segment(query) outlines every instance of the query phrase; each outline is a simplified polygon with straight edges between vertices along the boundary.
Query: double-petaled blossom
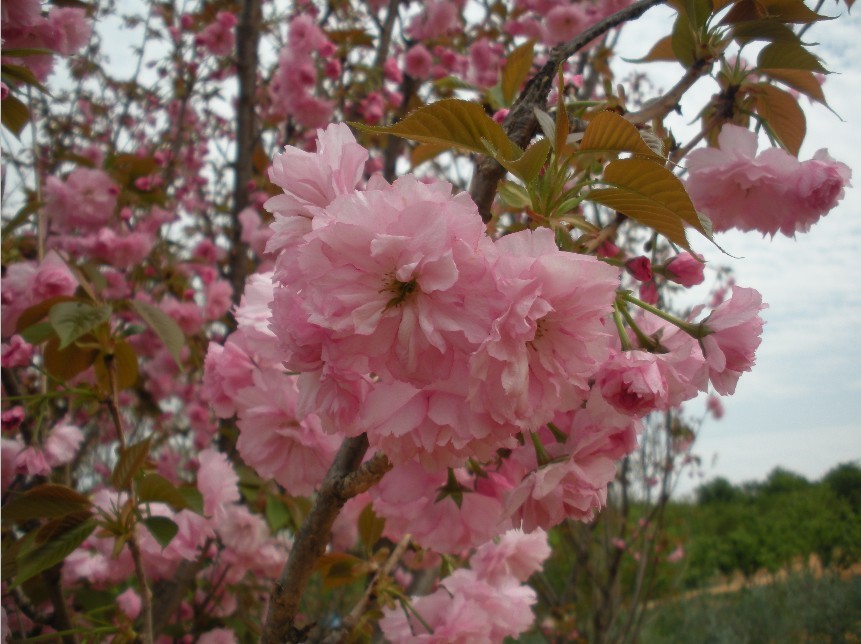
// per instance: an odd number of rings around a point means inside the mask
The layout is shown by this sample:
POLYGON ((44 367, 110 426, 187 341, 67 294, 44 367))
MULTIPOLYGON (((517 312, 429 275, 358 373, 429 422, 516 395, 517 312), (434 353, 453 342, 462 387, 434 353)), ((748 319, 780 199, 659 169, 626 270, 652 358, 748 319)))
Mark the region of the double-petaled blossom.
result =
POLYGON ((850 185, 851 171, 847 166, 832 159, 825 150, 819 150, 811 160, 801 162, 781 148, 771 148, 756 155, 757 145, 756 134, 738 126, 724 125, 718 138, 719 148, 704 148, 693 151, 688 157, 687 189, 696 207, 710 217, 715 231, 723 231, 732 228, 748 231, 756 230, 773 236, 779 232, 788 236, 807 231, 822 216, 835 207, 843 195, 845 186, 850 185))
POLYGON ((573 409, 584 400, 589 390, 589 381, 608 354, 610 336, 603 323, 611 308, 619 277, 619 270, 593 258, 560 251, 556 247, 552 231, 543 228, 509 235, 495 243, 500 257, 495 267, 500 290, 506 294, 505 309, 493 323, 490 333, 470 359, 469 389, 472 402, 499 422, 513 424, 526 429, 533 429, 550 419, 556 411, 573 409))
POLYGON ((759 312, 768 306, 762 303, 761 294, 754 289, 733 286, 730 298, 721 303, 701 324, 707 333, 701 340, 702 347, 709 370, 709 378, 715 390, 722 395, 729 395, 734 393, 739 378, 743 372, 749 371, 755 362, 755 351, 761 342, 763 322, 759 312))

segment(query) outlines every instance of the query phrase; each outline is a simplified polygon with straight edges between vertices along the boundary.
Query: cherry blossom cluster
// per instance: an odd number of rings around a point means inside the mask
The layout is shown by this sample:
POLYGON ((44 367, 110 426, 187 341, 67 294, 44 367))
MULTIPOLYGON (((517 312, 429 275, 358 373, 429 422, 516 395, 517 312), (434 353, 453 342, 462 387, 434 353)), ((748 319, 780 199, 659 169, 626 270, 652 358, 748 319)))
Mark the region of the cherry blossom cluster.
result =
POLYGON ((755 133, 736 125, 728 124, 721 129, 717 148, 709 147, 694 150, 687 157, 687 188, 696 207, 710 217, 715 231, 724 231, 733 228, 744 231, 757 231, 773 236, 779 233, 793 238, 797 232, 805 232, 842 199, 845 187, 850 185, 851 171, 848 166, 831 158, 825 149, 819 149, 810 160, 800 161, 781 148, 772 147, 757 155, 757 137, 755 133))
MULTIPOLYGON (((206 390, 219 416, 238 415, 240 455, 264 477, 273 477, 291 493, 307 494, 320 482, 340 436, 366 434, 372 447, 385 453, 396 467, 371 492, 375 511, 386 519, 385 534, 394 540, 411 533, 419 543, 441 552, 463 552, 510 528, 547 529, 568 517, 590 521, 606 500, 616 461, 634 449, 643 416, 674 408, 712 386, 721 394, 731 394, 740 375, 752 366, 762 327, 760 294, 734 286, 731 296, 700 323, 678 319, 633 298, 644 309, 621 338, 612 319, 622 297, 619 269, 594 257, 560 251, 550 229, 527 230, 492 239, 467 195, 453 195, 447 182, 421 182, 408 174, 389 184, 376 175, 359 188, 368 155, 343 123, 319 131, 315 153, 289 147, 275 157, 269 176, 283 191, 265 204, 275 217, 266 250, 276 256, 274 272, 252 276, 236 314, 238 329, 223 346, 211 344, 206 365, 206 390)), ((666 274, 677 281, 699 282, 702 274, 689 254, 667 262, 666 274)))

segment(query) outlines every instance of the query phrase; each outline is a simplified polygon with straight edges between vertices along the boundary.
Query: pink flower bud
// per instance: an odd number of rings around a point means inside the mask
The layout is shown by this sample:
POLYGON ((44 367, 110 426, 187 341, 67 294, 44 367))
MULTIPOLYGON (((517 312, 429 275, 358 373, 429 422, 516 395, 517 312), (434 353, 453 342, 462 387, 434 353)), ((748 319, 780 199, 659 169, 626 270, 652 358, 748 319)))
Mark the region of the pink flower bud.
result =
POLYGON ((704 282, 704 263, 687 252, 682 252, 677 255, 668 262, 665 266, 667 278, 686 287, 690 287, 704 282))
POLYGON ((640 256, 629 260, 625 264, 626 270, 636 279, 640 281, 649 281, 652 277, 651 261, 646 256, 640 256))

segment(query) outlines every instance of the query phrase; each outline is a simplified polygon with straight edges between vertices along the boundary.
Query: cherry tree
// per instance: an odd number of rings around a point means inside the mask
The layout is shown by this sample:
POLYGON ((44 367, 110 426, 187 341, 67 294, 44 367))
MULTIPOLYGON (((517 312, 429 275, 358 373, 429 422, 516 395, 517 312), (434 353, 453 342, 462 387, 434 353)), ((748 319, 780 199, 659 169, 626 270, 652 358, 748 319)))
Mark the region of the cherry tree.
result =
MULTIPOLYGON (((796 0, 676 0, 669 33, 644 46, 641 75, 652 61, 678 62, 677 84, 651 94, 639 75, 616 78, 613 51, 622 29, 663 0, 382 1, 300 2, 224 1, 127 3, 24 0, 2 6, 3 233, 2 336, 3 638, 41 637, 159 641, 501 641, 534 629, 541 585, 529 586, 557 546, 574 548, 586 566, 593 556, 574 533, 616 499, 626 508, 634 474, 656 509, 635 528, 620 520, 611 539, 619 554, 639 543, 635 604, 644 603, 657 559, 682 556, 660 541, 661 512, 696 434, 681 407, 702 394, 714 416, 754 362, 763 327, 761 294, 720 269, 720 232, 733 228, 775 236, 802 234, 839 202, 852 172, 824 150, 800 160, 807 100, 825 104, 826 67, 802 37, 810 25, 831 17, 796 0), (698 132, 685 141, 667 118, 681 107, 700 116, 698 132), (675 295, 710 279, 710 301, 684 309, 675 295), (717 91, 704 105, 690 104, 688 89, 708 77, 717 91)), ((573 638, 569 605, 541 594, 546 637, 573 638)), ((606 601, 595 613, 593 638, 608 637, 618 606, 606 601)), ((608 558, 605 588, 617 585, 620 554, 608 558)), ((642 613, 632 609, 618 632, 632 638, 642 613)))

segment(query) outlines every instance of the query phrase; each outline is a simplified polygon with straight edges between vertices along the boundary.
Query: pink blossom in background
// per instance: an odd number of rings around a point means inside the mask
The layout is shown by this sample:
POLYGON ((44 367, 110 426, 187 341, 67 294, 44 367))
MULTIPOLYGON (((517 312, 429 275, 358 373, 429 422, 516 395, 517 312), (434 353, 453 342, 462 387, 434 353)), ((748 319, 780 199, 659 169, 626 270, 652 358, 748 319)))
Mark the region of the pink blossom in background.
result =
POLYGON ((7 343, 2 343, 2 368, 11 368, 28 366, 32 357, 34 351, 34 347, 28 343, 19 335, 13 335, 7 343))
POLYGON ((418 79, 425 79, 430 76, 433 63, 433 59, 431 54, 424 45, 419 43, 408 50, 405 57, 405 71, 411 76, 418 79))
POLYGON ((851 171, 847 166, 832 159, 825 150, 819 150, 811 160, 801 162, 780 148, 770 148, 757 155, 757 135, 742 127, 726 124, 718 137, 719 148, 700 148, 688 154, 686 187, 696 207, 710 217, 715 232, 735 228, 745 231, 756 230, 773 236, 779 232, 787 236, 806 231, 842 199, 845 187, 850 185, 851 171))
POLYGON ((64 421, 62 421, 52 429, 44 441, 44 450, 46 459, 51 468, 67 464, 73 461, 84 438, 83 434, 77 426, 64 421))
POLYGON ((583 8, 578 4, 565 4, 552 8, 546 15, 546 28, 548 41, 552 44, 557 44, 571 39, 578 35, 590 22, 588 17, 583 8))
POLYGON ((706 405, 707 410, 711 413, 714 419, 719 420, 722 418, 725 412, 724 407, 719 397, 711 395, 707 398, 706 405))
POLYGON ((142 601, 140 596, 133 588, 129 588, 117 596, 116 601, 117 605, 124 614, 131 620, 136 620, 141 611, 142 605, 142 601))
POLYGON ((457 4, 449 0, 431 0, 424 4, 422 13, 414 17, 408 26, 407 31, 410 37, 416 40, 423 41, 433 40, 457 30, 459 26, 459 10, 457 4))
POLYGON ((551 551, 546 532, 539 529, 529 534, 516 530, 508 530, 495 542, 489 542, 479 547, 470 559, 470 565, 477 575, 491 583, 500 582, 507 576, 524 583, 534 573, 541 569, 545 560, 550 556, 551 551))
POLYGON ((198 33, 195 39, 195 43, 204 48, 210 53, 217 56, 227 56, 232 54, 234 49, 235 39, 234 29, 238 21, 236 15, 231 12, 223 11, 219 11, 215 20, 198 33))
POLYGON ((722 395, 729 395, 735 392, 736 385, 742 372, 749 371, 755 362, 755 351, 761 342, 763 321, 759 312, 768 306, 762 303, 761 294, 754 289, 733 286, 730 298, 721 304, 701 323, 709 332, 701 341, 703 350, 709 369, 709 377, 715 390, 722 395))
POLYGON ((225 517, 226 507, 239 501, 240 497, 238 485, 239 479, 226 455, 209 448, 199 453, 198 457, 199 467, 197 474, 197 486, 203 498, 204 513, 219 522, 225 517))
POLYGON ((54 226, 63 231, 70 231, 76 228, 94 232, 109 223, 113 216, 119 192, 119 188, 107 174, 98 169, 76 168, 63 180, 53 177, 48 177, 45 186, 45 212, 54 226))

